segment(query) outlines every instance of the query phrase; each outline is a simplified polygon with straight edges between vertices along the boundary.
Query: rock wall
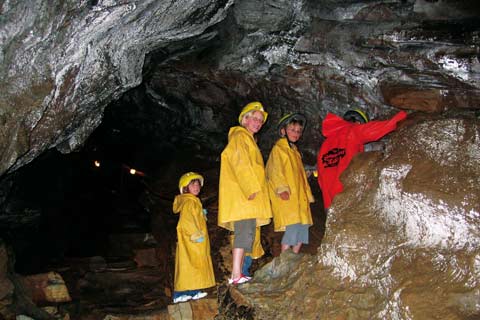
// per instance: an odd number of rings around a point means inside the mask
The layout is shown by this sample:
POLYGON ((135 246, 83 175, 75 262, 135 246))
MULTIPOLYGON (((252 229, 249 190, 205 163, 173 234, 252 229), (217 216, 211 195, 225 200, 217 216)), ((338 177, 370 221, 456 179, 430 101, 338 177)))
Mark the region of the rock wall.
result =
POLYGON ((0 175, 9 170, 13 170, 27 163, 47 149, 55 147, 67 153, 80 146, 101 122, 103 110, 110 102, 116 100, 126 91, 140 84, 146 55, 150 52, 159 50, 167 44, 200 35, 209 27, 223 19, 234 0, 211 1, 207 0, 187 1, 65 1, 53 4, 49 0, 29 1, 3 1, 0 6, 0 87, 0 175))

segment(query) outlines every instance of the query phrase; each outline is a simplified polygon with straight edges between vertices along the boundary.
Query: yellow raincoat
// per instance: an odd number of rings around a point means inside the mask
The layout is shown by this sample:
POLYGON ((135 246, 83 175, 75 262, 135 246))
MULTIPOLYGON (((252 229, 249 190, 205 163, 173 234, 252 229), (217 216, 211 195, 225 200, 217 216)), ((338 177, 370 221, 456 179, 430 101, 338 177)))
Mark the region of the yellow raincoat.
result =
POLYGON ((294 144, 291 148, 286 138, 282 138, 277 141, 270 154, 266 167, 267 177, 274 220, 274 231, 285 231, 285 226, 299 223, 309 225, 313 224, 309 202, 315 202, 306 176, 300 153, 294 144), (289 192, 290 197, 289 200, 282 200, 279 194, 285 191, 289 192))
POLYGON ((200 289, 215 286, 215 280, 210 252, 210 245, 206 222, 205 218, 202 211, 202 205, 198 197, 192 194, 187 193, 178 195, 174 198, 173 209, 173 213, 180 213, 180 217, 177 226, 177 234, 178 240, 176 248, 174 290, 180 291, 200 289), (193 242, 201 236, 204 236, 204 241, 199 243, 193 242))
POLYGON ((233 221, 236 221, 255 218, 257 226, 265 225, 269 223, 272 215, 265 175, 264 162, 260 151, 256 143, 252 134, 246 129, 240 126, 230 128, 228 138, 229 142, 221 154, 221 166, 220 171, 219 194, 218 225, 229 230, 234 231, 233 221), (248 197, 254 193, 257 193, 253 200, 248 200, 248 197))

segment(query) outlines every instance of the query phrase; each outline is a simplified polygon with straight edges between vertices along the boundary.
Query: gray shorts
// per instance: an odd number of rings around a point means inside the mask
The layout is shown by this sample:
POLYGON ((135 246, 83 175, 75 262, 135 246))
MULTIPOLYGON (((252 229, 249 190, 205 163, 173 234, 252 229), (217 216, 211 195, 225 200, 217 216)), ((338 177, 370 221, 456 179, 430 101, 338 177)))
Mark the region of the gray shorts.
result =
POLYGON ((248 219, 244 220, 234 221, 234 237, 233 248, 244 248, 246 253, 251 253, 255 234, 256 223, 256 219, 248 219))
POLYGON ((299 243, 308 244, 309 242, 309 230, 310 225, 302 224, 291 224, 293 225, 288 225, 286 226, 286 230, 282 238, 281 244, 293 246, 297 245, 299 243))

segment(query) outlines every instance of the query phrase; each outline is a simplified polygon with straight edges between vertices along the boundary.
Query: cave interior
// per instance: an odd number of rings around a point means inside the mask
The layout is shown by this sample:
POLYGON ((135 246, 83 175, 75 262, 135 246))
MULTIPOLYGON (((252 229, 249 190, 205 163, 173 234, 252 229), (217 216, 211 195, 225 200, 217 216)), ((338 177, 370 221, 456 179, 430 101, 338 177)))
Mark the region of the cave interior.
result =
MULTIPOLYGON (((195 171, 205 176, 205 184, 200 196, 204 207, 208 209, 208 226, 217 287, 209 290, 210 296, 217 296, 229 273, 229 233, 216 225, 220 154, 226 143, 229 128, 236 125, 239 111, 248 102, 261 100, 270 116, 257 137, 265 162, 277 136, 277 121, 290 111, 306 114, 307 126, 299 145, 305 166, 315 167, 317 152, 323 141, 320 124, 328 112, 340 114, 357 107, 364 109, 373 119, 385 119, 402 109, 419 122, 429 119, 469 118, 478 124, 480 95, 480 24, 476 1, 361 1, 362 7, 351 1, 292 1, 265 1, 257 8, 254 1, 239 1, 231 7, 226 6, 231 1, 215 1, 219 8, 227 7, 224 18, 198 34, 158 45, 153 43, 147 51, 140 72, 141 83, 124 89, 105 105, 94 105, 99 123, 91 127, 86 139, 67 153, 60 144, 48 146, 7 169, 0 177, 0 237, 9 249, 9 259, 15 273, 24 277, 56 271, 63 276, 71 298, 68 303, 56 304, 73 318, 92 314, 127 313, 137 314, 153 308, 164 309, 171 303, 174 270, 177 216, 172 214, 172 202, 178 191, 178 179, 184 172, 195 171)), ((308 181, 317 201, 311 206, 315 224, 310 230, 311 242, 303 248, 302 253, 315 256, 324 236, 327 217, 322 205, 321 191, 315 178, 311 176, 308 181)), ((267 254, 253 264, 252 271, 258 270, 280 255, 279 243, 281 236, 268 226, 262 229, 262 244, 267 254)), ((16 309, 32 315, 31 307, 18 304, 16 309)), ((100 8, 103 1, 89 1, 89 8, 100 8)), ((188 20, 207 19, 191 14, 188 20)), ((102 85, 97 82, 92 85, 94 89, 102 85)))

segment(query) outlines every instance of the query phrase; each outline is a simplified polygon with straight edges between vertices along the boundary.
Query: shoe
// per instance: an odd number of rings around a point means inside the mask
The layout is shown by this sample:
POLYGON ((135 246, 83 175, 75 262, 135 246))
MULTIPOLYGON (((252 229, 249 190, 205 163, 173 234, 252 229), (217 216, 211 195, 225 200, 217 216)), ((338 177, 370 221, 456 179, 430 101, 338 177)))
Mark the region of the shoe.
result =
POLYGON ((197 300, 203 298, 209 294, 206 292, 199 292, 193 296, 192 299, 193 300, 197 300))
POLYGON ((178 297, 173 300, 173 303, 179 303, 188 301, 192 299, 192 296, 188 295, 182 295, 178 297))
POLYGON ((248 277, 242 274, 241 273, 240 277, 239 277, 235 279, 231 279, 233 278, 228 279, 228 283, 231 284, 235 285, 240 284, 247 282, 251 280, 251 277, 248 277))

